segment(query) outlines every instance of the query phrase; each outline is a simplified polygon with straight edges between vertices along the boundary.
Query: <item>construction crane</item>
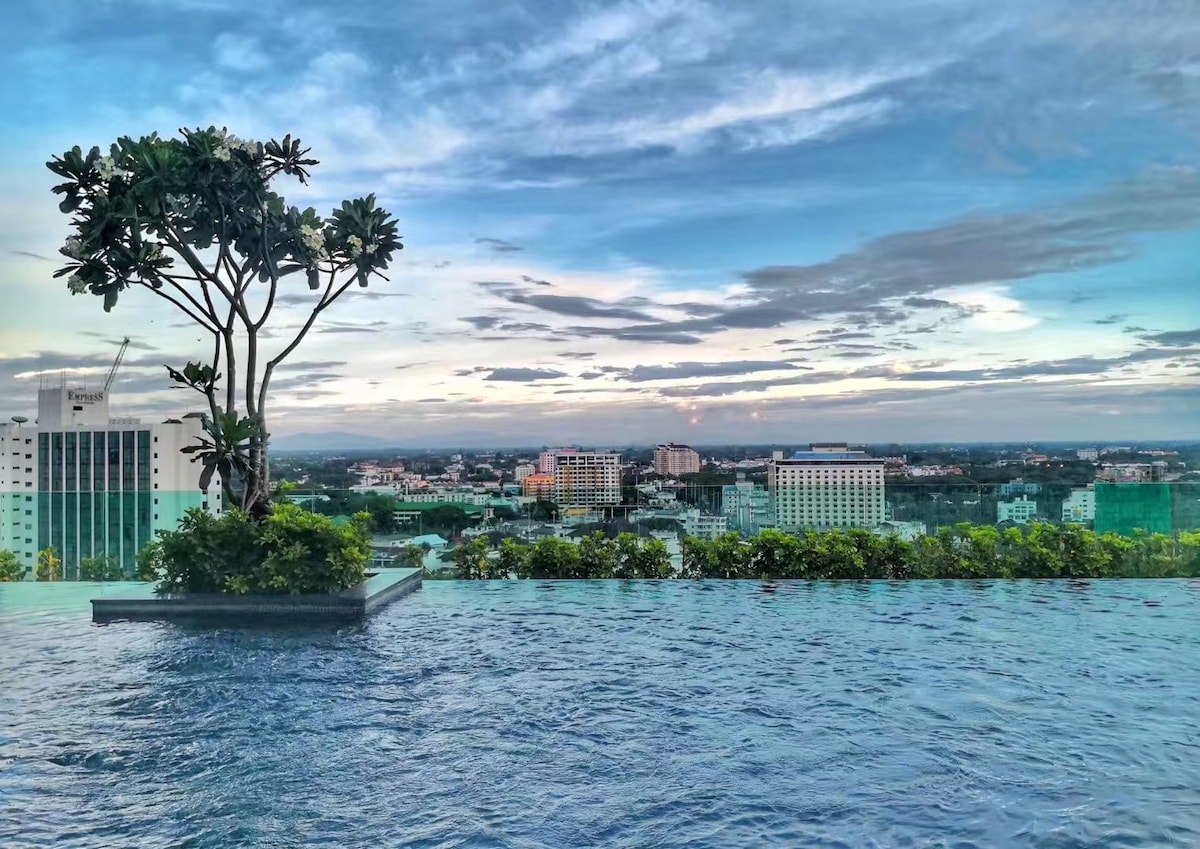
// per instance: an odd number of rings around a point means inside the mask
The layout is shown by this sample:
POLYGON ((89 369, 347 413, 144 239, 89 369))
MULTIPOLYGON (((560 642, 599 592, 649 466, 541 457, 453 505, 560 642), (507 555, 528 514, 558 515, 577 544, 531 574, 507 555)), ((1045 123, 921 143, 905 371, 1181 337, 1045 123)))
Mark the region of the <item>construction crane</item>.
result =
POLYGON ((115 379, 117 373, 130 343, 130 337, 125 337, 121 345, 117 355, 104 383, 103 392, 107 395, 115 379))

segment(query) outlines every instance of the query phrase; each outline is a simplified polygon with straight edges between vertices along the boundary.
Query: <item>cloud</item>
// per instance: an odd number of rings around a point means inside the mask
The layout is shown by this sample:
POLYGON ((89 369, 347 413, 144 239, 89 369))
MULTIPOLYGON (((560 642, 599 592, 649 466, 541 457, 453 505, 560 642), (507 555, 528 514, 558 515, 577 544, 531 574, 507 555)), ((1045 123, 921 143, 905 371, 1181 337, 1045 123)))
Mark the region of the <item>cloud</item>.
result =
POLYGON ((515 367, 491 369, 489 375, 483 379, 489 381, 516 382, 531 382, 569 376, 565 372, 549 369, 515 367))
POLYGON ((497 238, 487 237, 480 237, 475 239, 475 243, 489 247, 493 252, 500 253, 505 253, 522 252, 524 248, 511 242, 497 238))
POLYGON ((522 275, 521 279, 523 282, 545 287, 552 287, 553 285, 551 282, 544 280, 533 278, 527 275, 522 275))
POLYGON ((9 253, 13 255, 26 257, 44 261, 53 262, 54 258, 37 253, 25 250, 10 250, 9 253))
POLYGON ((227 32, 217 36, 214 45, 214 58, 219 66, 238 71, 256 71, 267 67, 269 60, 256 37, 227 32))
POLYGON ((1174 347, 1185 347, 1200 344, 1200 328, 1191 330, 1170 331, 1145 335, 1143 339, 1163 345, 1174 347))
POLYGON ((798 366, 786 360, 780 361, 769 360, 765 361, 696 362, 684 362, 667 365, 639 365, 626 369, 620 369, 611 373, 612 378, 632 382, 642 382, 672 380, 684 380, 693 378, 733 376, 768 371, 793 370, 806 367, 798 366))
POLYGON ((1121 323, 1129 317, 1128 314, 1111 314, 1103 318, 1094 320, 1093 319, 1093 324, 1100 325, 1111 325, 1121 323))
MULTIPOLYGON (((691 340, 730 329, 770 329, 800 321, 846 317, 861 326, 870 323, 894 324, 904 320, 904 314, 888 306, 889 302, 972 286, 979 301, 963 305, 984 319, 984 326, 999 329, 1030 325, 1028 317, 1001 320, 987 302, 1017 303, 992 293, 998 281, 1009 282, 1119 263, 1136 256, 1136 235, 1185 231, 1200 224, 1200 174, 1189 168, 1160 168, 1068 203, 1020 212, 966 216, 929 229, 905 231, 871 239, 854 250, 812 265, 771 265, 742 273, 745 288, 736 301, 712 316, 626 326, 620 333, 644 335, 645 340, 668 341, 691 340)), ((575 333, 616 336, 610 328, 572 328, 575 333)))
POLYGON ((595 358, 596 354, 595 352, 585 351, 562 351, 557 354, 558 357, 569 359, 586 360, 595 358))
POLYGON ((461 321, 470 324, 476 328, 481 330, 494 328, 501 322, 501 318, 494 316, 466 316, 459 319, 461 321))
POLYGON ((524 291, 511 285, 492 281, 482 281, 477 284, 511 303, 530 306, 543 311, 560 315, 575 317, 606 318, 640 321, 653 321, 654 317, 646 312, 616 303, 615 304, 584 296, 570 295, 544 294, 524 291))

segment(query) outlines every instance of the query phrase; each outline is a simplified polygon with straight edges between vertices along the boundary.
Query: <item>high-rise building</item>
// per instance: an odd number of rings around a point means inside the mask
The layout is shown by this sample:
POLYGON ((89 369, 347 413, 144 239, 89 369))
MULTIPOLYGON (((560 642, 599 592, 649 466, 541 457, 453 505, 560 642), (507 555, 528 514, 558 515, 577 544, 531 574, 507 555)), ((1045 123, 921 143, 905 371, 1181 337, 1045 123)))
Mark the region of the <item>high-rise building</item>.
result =
POLYGON ((721 512, 729 518, 729 528, 745 535, 755 535, 762 529, 774 526, 774 517, 768 491, 763 487, 740 478, 736 483, 722 487, 721 512))
POLYGON ((873 528, 885 519, 884 476, 884 460, 850 448, 844 444, 812 444, 808 451, 799 451, 786 458, 783 451, 776 451, 768 465, 768 490, 775 515, 775 526, 781 530, 848 528, 854 527, 873 528))
POLYGON ((701 462, 699 453, 687 445, 670 443, 656 445, 654 457, 654 472, 660 476, 677 477, 681 475, 698 473, 701 469, 701 462))
POLYGON ((584 506, 621 503, 621 455, 613 453, 583 452, 560 452, 555 458, 555 502, 561 506, 584 506))
POLYGON ((523 463, 515 466, 514 471, 514 476, 515 482, 520 483, 530 476, 538 473, 539 468, 531 463, 523 463))
POLYGON ((1085 448, 1076 450, 1076 455, 1079 460, 1090 461, 1097 461, 1099 457, 1099 450, 1096 448, 1085 448))
POLYGON ((117 560, 128 573, 133 570, 137 553, 163 529, 174 529, 185 512, 194 506, 220 512, 220 497, 217 485, 207 495, 198 488, 202 467, 180 451, 203 433, 199 413, 154 424, 109 415, 107 392, 63 387, 39 390, 37 419, 33 426, 21 421, 0 426, 0 549, 11 549, 32 572, 39 551, 54 545, 67 575, 75 573, 82 558, 108 555, 117 560))
POLYGON ((538 471, 542 474, 554 474, 556 468, 557 456, 565 454, 573 454, 578 453, 577 449, 571 448, 559 448, 555 449, 548 449, 541 452, 539 458, 538 471))

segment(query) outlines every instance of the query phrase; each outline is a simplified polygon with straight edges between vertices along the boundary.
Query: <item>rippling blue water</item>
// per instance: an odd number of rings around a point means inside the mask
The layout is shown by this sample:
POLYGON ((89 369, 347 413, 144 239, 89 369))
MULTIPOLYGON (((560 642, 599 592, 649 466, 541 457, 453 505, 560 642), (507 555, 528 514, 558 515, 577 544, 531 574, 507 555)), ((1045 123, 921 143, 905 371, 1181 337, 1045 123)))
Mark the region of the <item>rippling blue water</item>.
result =
POLYGON ((0 846, 6 847, 588 847, 878 846, 883 847, 1107 847, 1200 846, 1200 583, 1067 582, 855 584, 659 583, 431 583, 360 626, 200 628, 158 624, 90 624, 87 586, 0 586, 0 846))

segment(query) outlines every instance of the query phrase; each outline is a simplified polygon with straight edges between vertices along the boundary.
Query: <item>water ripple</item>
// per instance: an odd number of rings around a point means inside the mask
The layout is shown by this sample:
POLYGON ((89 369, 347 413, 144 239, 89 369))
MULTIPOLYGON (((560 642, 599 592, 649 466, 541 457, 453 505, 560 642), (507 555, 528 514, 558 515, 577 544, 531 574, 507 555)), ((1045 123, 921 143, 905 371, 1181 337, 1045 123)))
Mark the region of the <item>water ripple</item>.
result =
POLYGON ((142 623, 90 624, 86 587, 0 587, 0 847, 143 847, 572 847, 1179 847, 1200 845, 1200 679, 1197 581, 822 584, 553 582, 433 583, 360 626, 205 628, 142 623))

